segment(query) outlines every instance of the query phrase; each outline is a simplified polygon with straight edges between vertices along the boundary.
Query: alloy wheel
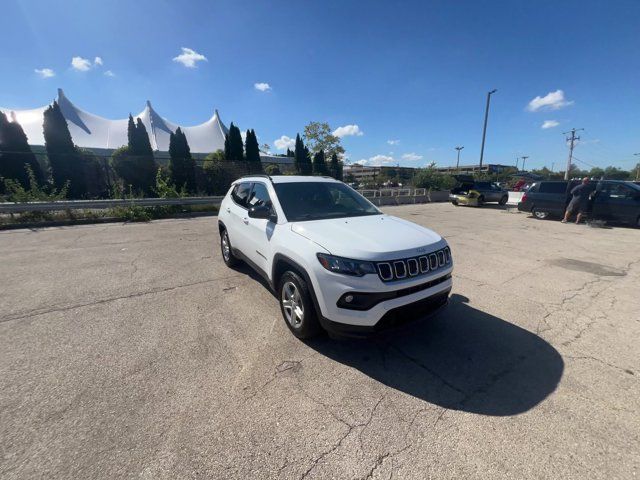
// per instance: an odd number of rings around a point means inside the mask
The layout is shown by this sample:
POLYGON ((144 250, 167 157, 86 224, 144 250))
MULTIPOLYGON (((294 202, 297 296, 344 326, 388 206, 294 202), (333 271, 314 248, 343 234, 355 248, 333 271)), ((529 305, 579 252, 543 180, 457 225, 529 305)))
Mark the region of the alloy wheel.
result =
POLYGON ((298 288, 293 282, 288 281, 283 284, 281 295, 281 301, 285 317, 288 323, 294 328, 299 328, 304 320, 304 306, 298 288))
POLYGON ((222 238, 222 252, 224 260, 228 262, 229 261, 231 252, 230 251, 230 244, 227 232, 225 231, 222 238))

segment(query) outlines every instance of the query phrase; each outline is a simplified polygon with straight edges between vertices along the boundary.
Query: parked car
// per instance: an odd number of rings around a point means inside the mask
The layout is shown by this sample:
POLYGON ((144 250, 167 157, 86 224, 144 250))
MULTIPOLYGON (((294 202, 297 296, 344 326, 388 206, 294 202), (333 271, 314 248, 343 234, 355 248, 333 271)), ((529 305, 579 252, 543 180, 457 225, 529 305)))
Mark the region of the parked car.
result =
MULTIPOLYGON (((640 186, 632 182, 612 180, 603 180, 594 183, 594 190, 590 204, 590 218, 617 223, 625 223, 640 226, 640 186)), ((523 196, 518 205, 520 211, 531 212, 536 218, 543 219, 551 217, 559 217, 563 216, 567 205, 571 198, 570 191, 579 181, 541 181, 533 184, 523 196)))
POLYGON ((451 191, 449 197, 452 204, 457 205, 482 206, 485 203, 492 202, 496 202, 501 205, 505 205, 508 200, 508 191, 491 182, 485 181, 475 181, 472 177, 459 175, 455 177, 458 183, 451 191))
POLYGON ((296 337, 309 338, 324 329, 337 334, 363 335, 427 315, 446 305, 451 288, 453 263, 450 249, 445 239, 431 230, 402 219, 384 214, 365 198, 342 182, 329 178, 321 177, 256 175, 240 179, 234 182, 221 204, 218 220, 222 258, 228 267, 243 260, 265 279, 278 298, 285 323, 296 337))

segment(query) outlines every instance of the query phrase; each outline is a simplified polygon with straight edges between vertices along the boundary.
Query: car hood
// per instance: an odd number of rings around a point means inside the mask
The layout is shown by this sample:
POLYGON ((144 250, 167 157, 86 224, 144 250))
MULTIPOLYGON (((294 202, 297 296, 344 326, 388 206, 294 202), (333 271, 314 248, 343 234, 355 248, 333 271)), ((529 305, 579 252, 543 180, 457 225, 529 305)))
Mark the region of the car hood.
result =
POLYGON ((420 255, 440 248, 446 244, 441 236, 429 229, 397 217, 386 215, 373 215, 367 216, 297 222, 292 223, 290 230, 318 244, 334 255, 361 260, 389 260, 420 255))

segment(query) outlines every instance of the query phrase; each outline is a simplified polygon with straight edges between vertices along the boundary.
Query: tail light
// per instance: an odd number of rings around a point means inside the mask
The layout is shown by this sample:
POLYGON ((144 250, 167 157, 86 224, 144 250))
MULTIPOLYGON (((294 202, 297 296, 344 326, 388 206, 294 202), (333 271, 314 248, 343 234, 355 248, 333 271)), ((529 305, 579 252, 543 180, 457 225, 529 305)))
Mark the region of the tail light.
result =
POLYGON ((521 198, 521 202, 525 202, 527 199, 527 195, 525 192, 521 198))

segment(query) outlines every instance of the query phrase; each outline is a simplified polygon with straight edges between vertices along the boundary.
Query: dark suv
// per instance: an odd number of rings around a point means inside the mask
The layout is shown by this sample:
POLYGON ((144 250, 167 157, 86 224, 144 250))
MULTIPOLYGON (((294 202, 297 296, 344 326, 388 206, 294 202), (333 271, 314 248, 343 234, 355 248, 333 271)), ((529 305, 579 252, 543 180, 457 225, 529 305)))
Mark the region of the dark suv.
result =
MULTIPOLYGON (((635 225, 640 227, 640 186, 632 182, 609 180, 593 182, 594 191, 590 204, 590 217, 616 223, 626 223, 635 225)), ((541 181, 535 183, 526 191, 518 205, 518 210, 532 213, 537 218, 542 219, 562 216, 571 197, 570 190, 580 182, 576 181, 541 181)))

